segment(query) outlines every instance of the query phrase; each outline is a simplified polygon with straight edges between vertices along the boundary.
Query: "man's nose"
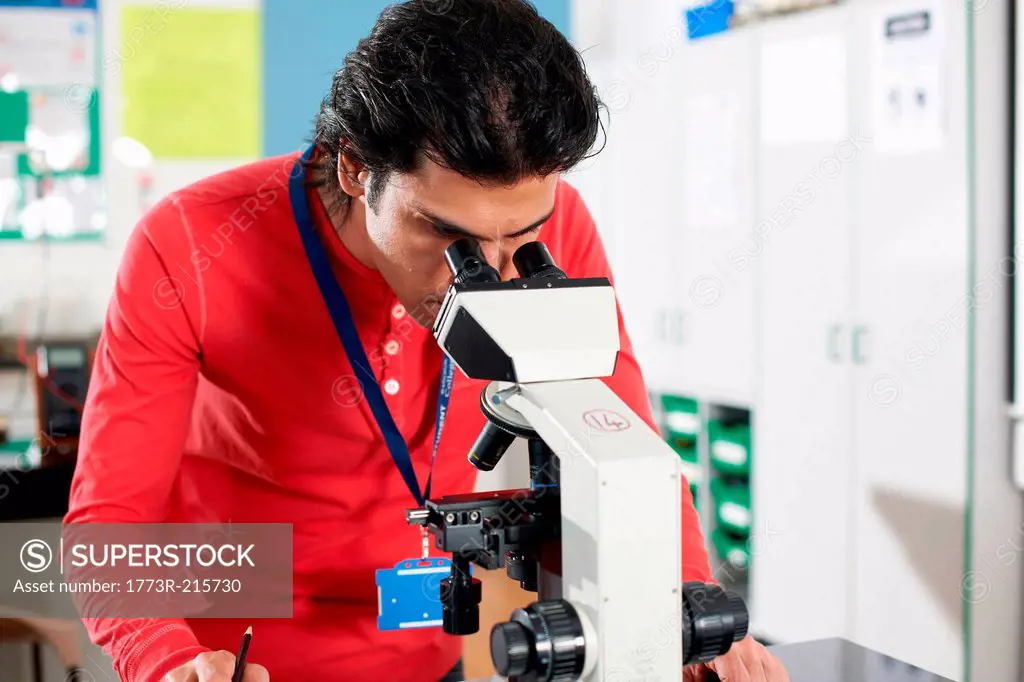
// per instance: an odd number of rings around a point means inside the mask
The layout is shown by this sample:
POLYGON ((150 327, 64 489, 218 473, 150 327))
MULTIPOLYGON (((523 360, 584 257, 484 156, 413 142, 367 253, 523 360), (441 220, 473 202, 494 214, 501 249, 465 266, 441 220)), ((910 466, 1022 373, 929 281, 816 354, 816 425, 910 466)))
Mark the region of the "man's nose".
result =
POLYGON ((512 254, 507 252, 500 241, 481 243, 481 248, 489 264, 496 269, 501 276, 502 280, 506 280, 515 275, 514 268, 512 265, 512 254))

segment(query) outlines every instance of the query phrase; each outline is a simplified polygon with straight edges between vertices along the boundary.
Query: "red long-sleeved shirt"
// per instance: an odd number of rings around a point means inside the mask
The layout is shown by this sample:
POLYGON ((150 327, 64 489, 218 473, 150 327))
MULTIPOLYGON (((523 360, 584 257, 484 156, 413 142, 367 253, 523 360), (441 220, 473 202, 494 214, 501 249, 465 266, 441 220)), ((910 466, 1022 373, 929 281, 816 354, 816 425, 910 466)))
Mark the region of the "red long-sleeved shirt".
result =
MULTIPOLYGON (((269 668, 273 681, 385 679, 395 682, 435 682, 457 662, 463 642, 436 629, 378 632, 375 569, 390 567, 419 549, 419 531, 405 522, 404 510, 415 504, 387 449, 365 400, 354 405, 350 366, 312 276, 291 211, 287 185, 297 154, 251 164, 204 180, 170 195, 144 217, 127 244, 97 351, 67 521, 121 523, 188 522, 293 523, 294 618, 260 621, 248 658, 269 668)), ((442 354, 430 332, 413 322, 380 275, 351 256, 331 227, 316 192, 309 191, 310 208, 395 421, 407 440, 420 483, 425 482, 434 436, 435 411, 442 354)), ((170 670, 206 650, 234 650, 248 622, 202 619, 87 619, 90 636, 110 654, 122 679, 131 682, 157 682, 170 670)), ((611 276, 593 220, 576 191, 563 181, 556 192, 556 211, 538 234, 562 269, 573 276, 611 276)), ((457 375, 433 477, 432 496, 472 491, 476 475, 464 457, 484 423, 478 400, 483 383, 457 375)), ((654 429, 645 386, 620 317, 622 349, 615 374, 605 381, 654 429)), ((707 556, 688 485, 683 484, 683 579, 709 580, 707 556)))

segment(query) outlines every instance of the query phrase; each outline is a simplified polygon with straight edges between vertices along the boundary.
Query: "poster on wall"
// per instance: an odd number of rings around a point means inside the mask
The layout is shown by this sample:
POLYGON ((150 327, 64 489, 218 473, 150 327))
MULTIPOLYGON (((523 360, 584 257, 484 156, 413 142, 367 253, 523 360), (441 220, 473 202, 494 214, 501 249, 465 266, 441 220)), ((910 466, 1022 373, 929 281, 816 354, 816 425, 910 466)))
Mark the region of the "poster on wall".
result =
POLYGON ((261 155, 261 59, 260 18, 257 8, 192 6, 180 1, 164 7, 129 4, 121 7, 121 67, 123 134, 145 146, 155 160, 252 159, 261 155))
POLYGON ((105 191, 100 170, 100 133, 98 59, 99 22, 97 0, 0 0, 0 239, 85 238, 100 236, 105 226, 105 191))
POLYGON ((942 77, 945 54, 945 24, 942 5, 936 0, 912 4, 886 5, 872 23, 873 47, 872 112, 875 146, 879 153, 904 154, 940 149, 944 143, 945 91, 942 77))

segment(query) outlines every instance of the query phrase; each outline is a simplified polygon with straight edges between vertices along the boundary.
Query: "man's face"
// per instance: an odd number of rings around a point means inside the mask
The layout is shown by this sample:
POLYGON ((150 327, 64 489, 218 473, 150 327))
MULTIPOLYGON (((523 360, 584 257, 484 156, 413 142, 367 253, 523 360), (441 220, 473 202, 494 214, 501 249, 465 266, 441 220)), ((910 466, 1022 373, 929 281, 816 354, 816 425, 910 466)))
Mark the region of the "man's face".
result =
POLYGON ((509 187, 485 186, 425 160, 420 169, 410 174, 392 174, 376 200, 375 210, 365 204, 365 196, 361 197, 366 229, 376 266, 404 306, 424 327, 432 325, 452 277, 444 258, 445 249, 459 238, 470 237, 477 240, 488 261, 501 275, 502 281, 517 276, 511 257, 522 244, 537 239, 540 227, 553 211, 558 176, 525 179, 509 187))

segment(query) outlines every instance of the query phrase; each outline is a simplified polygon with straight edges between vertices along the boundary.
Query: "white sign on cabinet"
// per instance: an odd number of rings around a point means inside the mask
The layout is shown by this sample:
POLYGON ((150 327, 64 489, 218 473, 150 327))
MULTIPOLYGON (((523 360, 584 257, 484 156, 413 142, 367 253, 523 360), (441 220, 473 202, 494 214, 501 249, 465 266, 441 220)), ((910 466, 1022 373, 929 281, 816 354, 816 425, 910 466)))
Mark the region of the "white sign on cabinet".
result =
POLYGON ((910 153, 941 149, 944 137, 945 95, 942 76, 945 53, 945 24, 941 2, 931 0, 923 3, 905 4, 897 8, 887 5, 872 23, 873 45, 872 115, 877 149, 880 153, 910 153))

